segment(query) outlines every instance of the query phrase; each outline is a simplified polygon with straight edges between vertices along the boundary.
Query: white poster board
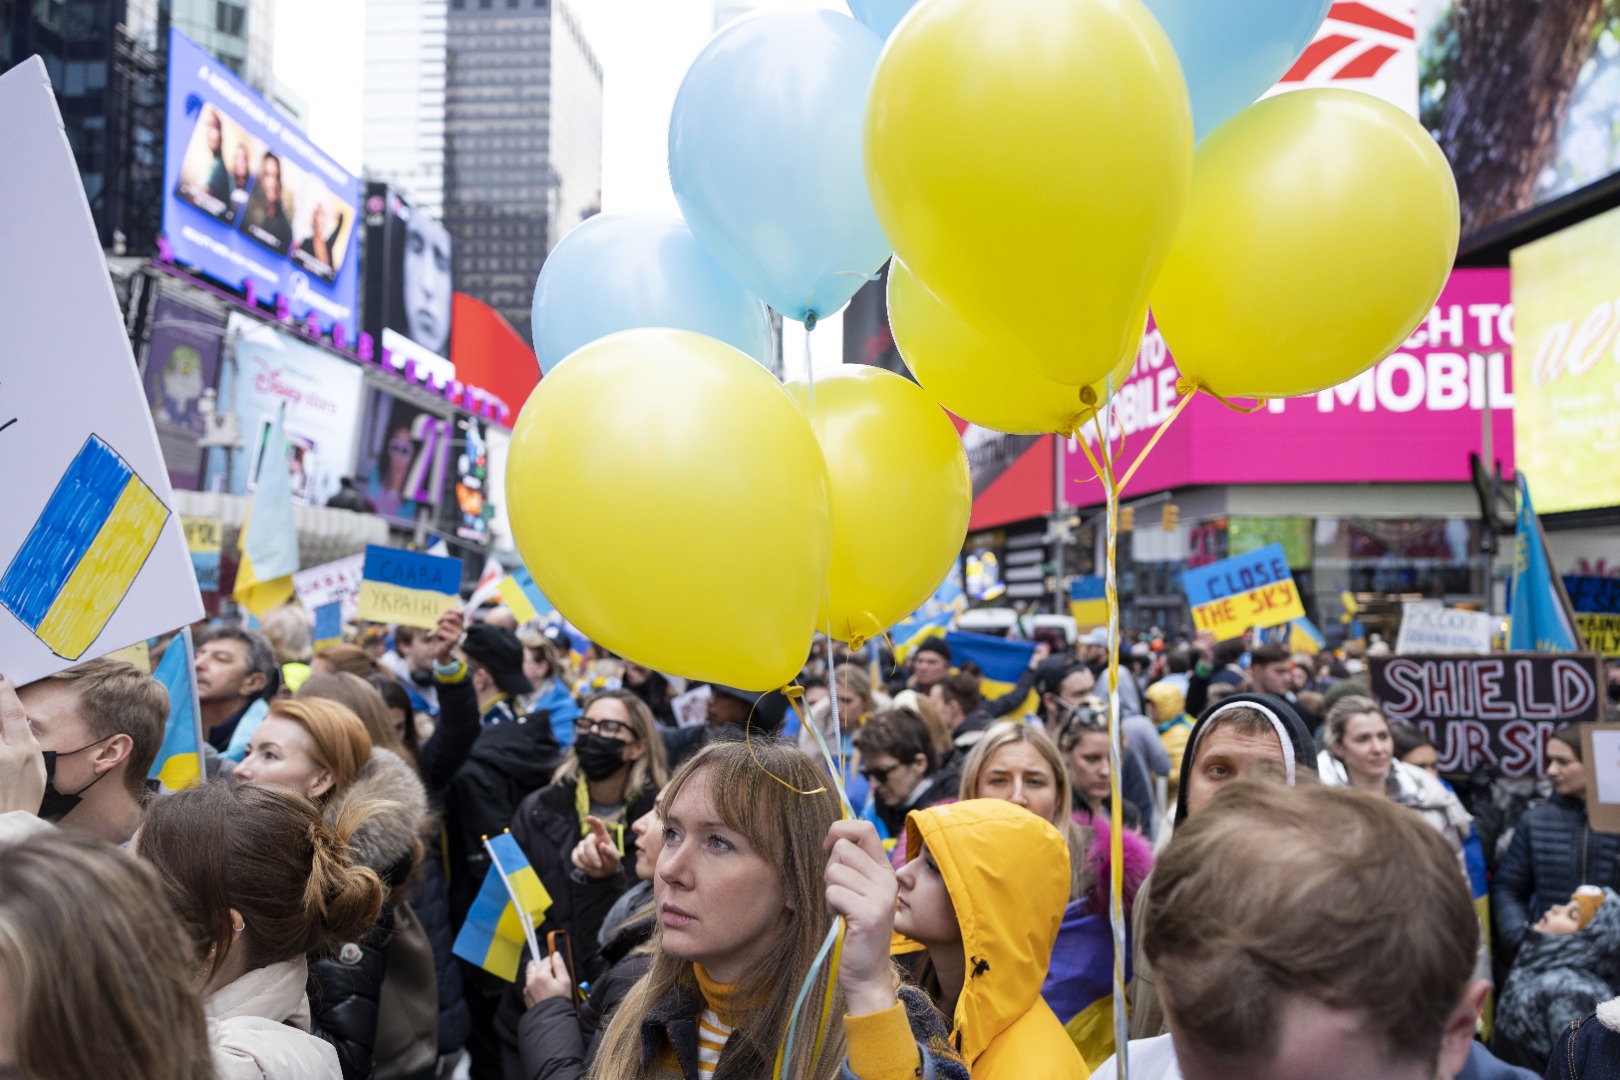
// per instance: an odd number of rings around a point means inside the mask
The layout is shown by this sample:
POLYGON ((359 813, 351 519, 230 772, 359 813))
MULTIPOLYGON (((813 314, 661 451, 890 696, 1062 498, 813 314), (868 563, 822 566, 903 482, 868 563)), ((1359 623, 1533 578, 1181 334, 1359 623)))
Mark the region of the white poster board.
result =
POLYGON ((1434 601, 1408 601, 1403 604, 1402 620, 1395 650, 1396 654, 1485 654, 1491 652, 1493 635, 1500 621, 1489 613, 1448 608, 1434 601))
POLYGON ((34 56, 0 77, 0 213, 0 491, 0 669, 18 685, 201 619, 204 611, 181 522, 113 287, 43 62, 34 56))
POLYGON ((293 576, 294 589, 301 604, 312 615, 318 609, 330 603, 340 602, 344 621, 353 619, 357 613, 364 562, 364 552, 332 562, 295 572, 293 576))

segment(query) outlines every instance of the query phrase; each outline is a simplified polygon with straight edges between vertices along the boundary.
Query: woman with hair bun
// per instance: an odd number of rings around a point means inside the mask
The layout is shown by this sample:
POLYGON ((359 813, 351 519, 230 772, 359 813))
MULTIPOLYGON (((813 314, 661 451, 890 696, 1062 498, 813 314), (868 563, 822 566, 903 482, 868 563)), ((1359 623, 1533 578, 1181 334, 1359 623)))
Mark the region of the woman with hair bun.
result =
POLYGON ((314 803, 301 794, 264 785, 215 782, 172 794, 153 803, 137 841, 139 854, 157 868, 190 939, 216 1072, 220 1080, 337 1080, 342 1074, 333 1046, 312 1033, 306 956, 332 950, 369 932, 383 904, 384 888, 374 871, 351 862, 349 841, 362 815, 354 807, 329 826, 314 803))

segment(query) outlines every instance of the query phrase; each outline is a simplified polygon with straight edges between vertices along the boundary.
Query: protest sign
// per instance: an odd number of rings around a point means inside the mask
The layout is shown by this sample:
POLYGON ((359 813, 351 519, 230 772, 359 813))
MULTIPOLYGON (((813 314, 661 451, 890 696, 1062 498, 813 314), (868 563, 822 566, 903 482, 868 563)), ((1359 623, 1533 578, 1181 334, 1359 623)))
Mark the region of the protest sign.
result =
POLYGON ((712 689, 707 683, 677 696, 671 703, 679 727, 683 728, 697 726, 707 722, 708 703, 712 695, 712 689))
POLYGON ((182 519, 186 541, 199 589, 204 592, 218 592, 220 587, 220 558, 222 546, 222 527, 219 519, 186 517, 182 519))
POLYGON ((111 658, 121 660, 132 664, 144 674, 152 674, 152 667, 150 649, 148 640, 143 639, 121 649, 108 654, 111 658))
POLYGON ((313 647, 317 652, 323 648, 341 643, 343 620, 341 601, 334 601, 315 608, 313 614, 314 620, 313 647))
POLYGON ((293 576, 294 588, 300 603, 312 614, 328 603, 340 602, 342 606, 342 618, 356 618, 365 554, 357 554, 325 564, 296 572, 293 576))
POLYGON ((1397 654, 1458 654, 1463 653, 1486 654, 1491 651, 1492 639, 1500 621, 1488 613, 1449 608, 1435 601, 1409 601, 1403 604, 1402 620, 1395 650, 1397 654))
POLYGON ((0 325, 6 329, 0 367, 0 512, 0 654, 10 680, 20 685, 202 618, 203 608, 153 423, 99 240, 44 63, 32 56, 0 77, 0 204, 9 210, 0 216, 0 325))
POLYGON ((1620 833, 1620 724, 1599 723, 1582 728, 1583 762, 1589 763, 1587 795, 1588 819, 1593 829, 1601 832, 1620 833))
POLYGON ((1197 628, 1213 632, 1218 640, 1235 638, 1251 627, 1263 628, 1281 624, 1306 615, 1281 543, 1273 543, 1248 553, 1184 571, 1182 577, 1197 628))
POLYGON ((1390 656, 1369 658, 1370 690, 1391 719, 1408 722, 1423 730, 1437 748, 1439 771, 1450 776, 1466 776, 1482 765, 1493 765, 1507 779, 1541 776, 1545 743, 1554 731, 1567 724, 1601 720, 1606 691, 1601 658, 1593 654, 1506 653, 1491 655, 1390 656))
POLYGON ((1588 648, 1607 657, 1620 657, 1620 578, 1585 575, 1565 575, 1563 581, 1575 612, 1575 619, 1582 632, 1588 648))
POLYGON ((369 621, 407 625, 432 629, 446 610, 460 607, 461 560, 368 544, 365 554, 359 597, 358 617, 369 621))

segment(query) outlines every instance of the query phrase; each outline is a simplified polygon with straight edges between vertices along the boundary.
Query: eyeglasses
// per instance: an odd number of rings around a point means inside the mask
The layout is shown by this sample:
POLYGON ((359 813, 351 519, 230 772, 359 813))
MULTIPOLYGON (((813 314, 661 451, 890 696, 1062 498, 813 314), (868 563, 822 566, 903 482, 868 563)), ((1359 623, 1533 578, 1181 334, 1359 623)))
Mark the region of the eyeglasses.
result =
POLYGON ((884 784, 891 773, 900 766, 899 762, 884 768, 863 767, 858 771, 870 784, 884 784))
POLYGON ((574 721, 575 735, 591 734, 593 733, 615 738, 626 736, 633 742, 637 737, 635 729, 627 723, 609 719, 591 719, 582 717, 574 721))

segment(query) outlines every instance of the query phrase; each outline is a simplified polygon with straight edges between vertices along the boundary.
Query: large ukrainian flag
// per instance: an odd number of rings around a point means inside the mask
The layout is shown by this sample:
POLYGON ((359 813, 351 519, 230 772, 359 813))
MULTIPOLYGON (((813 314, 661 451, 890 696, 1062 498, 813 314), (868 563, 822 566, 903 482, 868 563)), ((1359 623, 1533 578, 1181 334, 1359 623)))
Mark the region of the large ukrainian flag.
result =
POLYGON ((535 927, 543 922, 552 899, 509 831, 485 840, 492 864, 453 947, 453 954, 510 982, 516 981, 521 953, 526 942, 531 942, 535 927))
POLYGON ((963 631, 952 630, 944 633, 944 641, 950 646, 953 664, 959 669, 967 661, 975 663, 981 671, 981 693, 986 697, 1001 696, 1012 691, 1029 665, 1036 647, 1035 641, 1013 640, 963 631))
POLYGON ((58 656, 76 661, 90 648, 116 610, 156 544, 170 511, 122 458, 104 441, 93 434, 84 442, 0 580, 0 602, 58 656))
POLYGON ((153 676, 169 693, 169 710, 163 742, 149 772, 149 778, 159 779, 166 790, 175 791, 198 784, 202 777, 202 748, 203 737, 195 681, 194 656, 190 627, 185 627, 170 643, 153 676))
POLYGON ((285 410, 283 405, 277 412, 261 455, 255 492, 239 539, 240 558, 233 596, 237 603, 261 619, 295 594, 291 575, 301 567, 290 478, 286 465, 285 410))

